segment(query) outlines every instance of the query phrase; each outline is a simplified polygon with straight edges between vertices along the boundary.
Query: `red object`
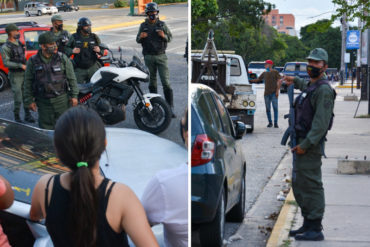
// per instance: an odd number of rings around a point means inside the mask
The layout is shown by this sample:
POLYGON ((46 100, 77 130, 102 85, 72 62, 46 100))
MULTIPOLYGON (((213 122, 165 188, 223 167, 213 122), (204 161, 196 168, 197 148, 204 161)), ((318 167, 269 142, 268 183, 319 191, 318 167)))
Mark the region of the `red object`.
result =
MULTIPOLYGON (((43 32, 49 31, 51 27, 52 26, 33 24, 35 25, 23 26, 18 26, 20 34, 20 39, 19 39, 22 44, 25 44, 25 33, 39 31, 38 35, 39 35, 43 32)), ((32 56, 36 54, 38 50, 36 49, 27 49, 27 46, 26 48, 25 55, 27 60, 32 56)), ((8 68, 4 66, 3 61, 1 55, 0 58, 0 71, 3 71, 7 76, 8 74, 8 68)), ((5 28, 0 28, 0 35, 2 35, 6 34, 5 28)), ((35 37, 33 41, 34 42, 38 42, 38 37, 35 37)), ((1 42, 0 44, 1 46, 5 43, 1 42)))
POLYGON ((265 63, 273 65, 273 61, 271 60, 266 60, 265 63))
POLYGON ((207 163, 212 160, 214 153, 215 149, 215 145, 213 141, 205 134, 202 134, 197 136, 192 149, 191 160, 191 165, 192 167, 197 166, 199 166, 207 163))

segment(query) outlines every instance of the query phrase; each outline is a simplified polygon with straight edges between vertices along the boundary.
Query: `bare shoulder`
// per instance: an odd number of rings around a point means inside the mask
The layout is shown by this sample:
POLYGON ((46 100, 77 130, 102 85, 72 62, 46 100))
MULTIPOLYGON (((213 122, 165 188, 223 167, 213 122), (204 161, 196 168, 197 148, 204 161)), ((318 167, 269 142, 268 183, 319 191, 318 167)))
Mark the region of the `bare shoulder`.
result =
POLYGON ((116 182, 112 189, 110 197, 110 200, 112 200, 116 203, 121 205, 122 206, 133 201, 138 200, 137 197, 131 188, 124 184, 116 182))
POLYGON ((45 174, 47 175, 42 176, 37 183, 35 188, 40 187, 45 187, 50 179, 50 178, 54 176, 50 174, 45 174))

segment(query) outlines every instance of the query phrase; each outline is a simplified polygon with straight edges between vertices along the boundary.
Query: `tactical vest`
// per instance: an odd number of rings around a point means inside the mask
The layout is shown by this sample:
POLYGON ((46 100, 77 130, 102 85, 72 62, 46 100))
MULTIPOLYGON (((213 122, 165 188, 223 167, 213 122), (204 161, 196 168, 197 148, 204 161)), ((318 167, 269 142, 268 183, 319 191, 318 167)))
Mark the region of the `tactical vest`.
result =
POLYGON ((41 58, 41 50, 39 50, 37 54, 31 57, 32 62, 34 66, 35 77, 32 85, 35 96, 46 98, 54 98, 67 92, 68 81, 66 76, 65 71, 62 66, 62 56, 63 54, 59 52, 53 55, 49 63, 44 63, 41 58))
MULTIPOLYGON (((313 107, 311 103, 311 97, 314 91, 319 87, 324 84, 330 85, 328 80, 321 80, 312 84, 297 97, 294 104, 295 112, 295 127, 297 138, 305 138, 307 134, 310 130, 312 125, 313 118, 315 113, 315 109, 313 107)), ((327 131, 331 129, 333 122, 334 116, 333 112, 329 124, 327 131)), ((336 93, 333 89, 334 95, 334 101, 336 96, 336 93)))
MULTIPOLYGON (((13 62, 17 63, 26 64, 25 53, 25 47, 19 40, 17 41, 19 45, 18 46, 8 40, 7 39, 6 44, 10 49, 11 53, 10 57, 10 61, 13 62)), ((15 69, 10 69, 10 71, 24 71, 23 69, 19 68, 15 69)))
POLYGON ((157 31, 161 30, 164 31, 163 26, 164 28, 164 22, 159 20, 157 20, 157 22, 153 25, 146 21, 142 24, 142 32, 146 32, 148 34, 147 38, 144 38, 142 42, 143 52, 144 55, 157 55, 164 54, 167 47, 167 41, 158 35, 157 31))
MULTIPOLYGON (((65 53, 65 47, 69 40, 68 33, 66 30, 63 30, 58 37, 56 41, 56 43, 58 47, 58 51, 64 53, 65 53)), ((50 33, 51 31, 53 35, 54 34, 53 29, 52 27, 50 30, 50 33)))
POLYGON ((96 34, 93 33, 88 36, 90 37, 84 37, 78 32, 73 34, 73 36, 75 40, 75 46, 76 48, 80 48, 80 53, 78 54, 74 54, 74 63, 77 68, 87 69, 91 67, 97 60, 97 57, 96 52, 93 51, 94 46, 98 46, 97 37, 96 39, 96 34))

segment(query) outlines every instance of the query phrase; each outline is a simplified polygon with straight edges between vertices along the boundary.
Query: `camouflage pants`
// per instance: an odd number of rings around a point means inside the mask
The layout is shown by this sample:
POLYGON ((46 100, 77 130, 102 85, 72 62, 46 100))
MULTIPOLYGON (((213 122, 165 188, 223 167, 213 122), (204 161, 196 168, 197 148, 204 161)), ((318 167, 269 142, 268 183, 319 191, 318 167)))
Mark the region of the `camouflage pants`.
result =
POLYGON ((163 54, 159 55, 145 55, 144 57, 145 63, 148 68, 150 73, 150 77, 149 88, 152 92, 156 92, 157 90, 157 71, 158 71, 164 91, 171 89, 169 79, 168 60, 166 54, 163 54))
POLYGON ((85 69, 79 68, 75 68, 75 73, 77 81, 77 83, 86 83, 90 82, 90 80, 94 73, 100 68, 100 64, 97 62, 94 64, 89 68, 85 69))
POLYGON ((63 94, 54 98, 49 99, 38 97, 36 98, 36 102, 38 109, 38 113, 39 117, 38 119, 39 127, 43 129, 46 129, 53 130, 55 127, 56 122, 61 115, 70 107, 69 103, 69 99, 67 94, 63 94))
MULTIPOLYGON (((14 114, 19 114, 20 109, 23 102, 23 92, 24 76, 24 72, 9 72, 9 79, 11 87, 12 93, 13 91, 14 107, 14 114)), ((28 107, 23 106, 26 108, 28 107)))

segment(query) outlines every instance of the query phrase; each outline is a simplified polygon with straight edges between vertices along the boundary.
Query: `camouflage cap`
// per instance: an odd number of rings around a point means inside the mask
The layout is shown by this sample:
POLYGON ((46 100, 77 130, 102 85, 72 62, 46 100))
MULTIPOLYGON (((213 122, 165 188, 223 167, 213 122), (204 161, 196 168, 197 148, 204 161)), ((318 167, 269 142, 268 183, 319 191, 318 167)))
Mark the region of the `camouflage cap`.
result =
POLYGON ((316 48, 312 50, 309 55, 306 59, 311 60, 321 61, 322 60, 328 63, 328 53, 322 48, 316 48))
POLYGON ((63 19, 61 15, 54 15, 53 17, 52 15, 51 22, 58 21, 63 21, 63 19))
POLYGON ((15 24, 11 23, 11 24, 6 25, 5 31, 8 33, 10 33, 12 31, 18 31, 19 29, 15 24))
POLYGON ((45 32, 41 34, 38 39, 39 44, 48 44, 52 43, 56 41, 55 36, 50 32, 45 32))

